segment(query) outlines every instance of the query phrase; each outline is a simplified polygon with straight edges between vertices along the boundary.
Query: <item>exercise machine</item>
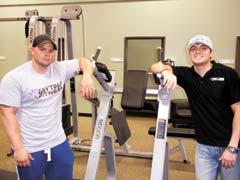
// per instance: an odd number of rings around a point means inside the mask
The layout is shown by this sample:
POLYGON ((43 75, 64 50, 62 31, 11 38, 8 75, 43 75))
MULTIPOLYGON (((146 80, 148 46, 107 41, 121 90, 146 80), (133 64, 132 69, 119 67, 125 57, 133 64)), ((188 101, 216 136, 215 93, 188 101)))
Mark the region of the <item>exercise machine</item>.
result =
POLYGON ((116 172, 115 153, 113 141, 112 137, 110 133, 106 132, 106 126, 110 114, 112 117, 112 124, 116 133, 118 141, 120 145, 124 144, 130 136, 130 131, 126 121, 126 118, 123 113, 116 110, 112 108, 112 101, 115 85, 115 71, 109 72, 107 67, 103 64, 96 62, 97 59, 102 48, 98 48, 96 53, 92 60, 92 64, 94 68, 94 74, 102 88, 101 98, 100 101, 90 101, 98 106, 98 110, 96 118, 95 126, 92 139, 91 148, 89 154, 87 166, 84 179, 87 180, 94 180, 96 179, 98 167, 100 159, 100 156, 103 151, 105 152, 107 168, 107 180, 116 180, 116 172))
POLYGON ((114 150, 112 139, 110 134, 105 133, 105 130, 106 122, 108 118, 109 112, 111 105, 112 96, 111 94, 112 88, 115 86, 112 83, 111 78, 106 80, 111 82, 108 85, 106 82, 101 75, 100 75, 95 63, 96 63, 97 57, 100 51, 100 49, 99 48, 96 54, 93 59, 94 73, 95 76, 103 87, 103 99, 100 101, 98 114, 97 116, 96 123, 92 139, 92 142, 90 151, 86 170, 84 179, 87 180, 95 180, 96 178, 99 160, 100 160, 100 155, 102 151, 102 143, 104 139, 104 145, 106 153, 107 167, 108 171, 108 175, 107 179, 116 179, 116 173, 115 166, 116 168, 114 150))
POLYGON ((151 180, 155 180, 159 179, 164 180, 168 180, 168 149, 167 134, 169 114, 170 104, 170 93, 167 89, 162 86, 162 82, 163 78, 159 73, 158 77, 160 81, 159 81, 158 102, 159 102, 157 119, 156 124, 156 130, 154 142, 153 157, 152 161, 151 176, 151 180))
MULTIPOLYGON (((168 171, 169 167, 168 162, 168 153, 169 151, 167 139, 168 136, 178 137, 180 141, 179 142, 180 146, 172 150, 174 151, 179 150, 182 152, 182 157, 187 158, 185 150, 181 140, 181 138, 179 138, 179 134, 188 136, 194 137, 194 131, 186 131, 186 129, 182 130, 182 131, 176 128, 172 128, 172 129, 168 127, 168 123, 170 111, 171 102, 170 99, 170 94, 169 90, 163 87, 163 82, 164 76, 161 75, 163 74, 158 74, 154 76, 155 78, 156 83, 159 84, 158 99, 159 103, 157 120, 154 135, 154 144, 153 155, 151 173, 151 180, 155 180, 159 179, 164 180, 168 180, 168 171)), ((168 60, 162 63, 167 64, 173 66, 174 62, 170 60, 168 60)))

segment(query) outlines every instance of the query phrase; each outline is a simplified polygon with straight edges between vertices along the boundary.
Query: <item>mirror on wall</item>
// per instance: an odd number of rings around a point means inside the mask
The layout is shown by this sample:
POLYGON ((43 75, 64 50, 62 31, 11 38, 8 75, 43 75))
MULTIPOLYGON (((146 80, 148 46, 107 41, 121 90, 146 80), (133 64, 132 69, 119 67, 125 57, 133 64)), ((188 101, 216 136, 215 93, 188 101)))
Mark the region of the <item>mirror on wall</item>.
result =
POLYGON ((154 63, 165 58, 165 37, 163 36, 157 36, 145 37, 139 36, 141 37, 125 37, 124 42, 124 78, 127 71, 128 70, 145 70, 149 72, 148 83, 148 88, 153 89, 158 88, 153 81, 153 78, 150 72, 150 66, 154 63))

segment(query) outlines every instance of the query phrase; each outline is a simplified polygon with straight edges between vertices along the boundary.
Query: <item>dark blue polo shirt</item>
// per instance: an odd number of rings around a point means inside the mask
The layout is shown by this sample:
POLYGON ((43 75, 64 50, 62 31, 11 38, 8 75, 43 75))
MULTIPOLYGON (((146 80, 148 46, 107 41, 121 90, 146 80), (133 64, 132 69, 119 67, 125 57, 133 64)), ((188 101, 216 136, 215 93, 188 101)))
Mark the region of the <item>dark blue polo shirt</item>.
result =
POLYGON ((199 143, 208 145, 224 147, 228 145, 231 135, 232 130, 233 112, 230 106, 235 103, 240 101, 240 80, 238 75, 235 70, 222 64, 217 63, 214 61, 210 61, 213 65, 212 69, 207 72, 203 77, 199 76, 194 70, 193 67, 174 67, 173 69, 174 73, 177 77, 177 81, 180 86, 184 89, 187 95, 190 105, 192 112, 192 118, 195 124, 196 139, 199 143))

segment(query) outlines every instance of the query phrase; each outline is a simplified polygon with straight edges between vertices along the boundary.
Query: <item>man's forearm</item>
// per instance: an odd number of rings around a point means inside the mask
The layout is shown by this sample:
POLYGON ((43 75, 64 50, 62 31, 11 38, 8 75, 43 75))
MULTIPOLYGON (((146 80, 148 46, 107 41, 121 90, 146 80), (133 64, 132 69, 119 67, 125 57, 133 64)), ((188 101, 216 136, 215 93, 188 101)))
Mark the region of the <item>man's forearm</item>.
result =
POLYGON ((155 63, 151 65, 151 71, 155 74, 163 72, 164 70, 168 70, 172 72, 172 68, 168 65, 163 64, 160 62, 156 63, 155 63))
POLYGON ((84 58, 78 58, 79 62, 79 64, 80 68, 84 75, 90 75, 90 77, 93 73, 93 68, 91 63, 88 59, 84 58))
POLYGON ((23 148, 23 146, 20 133, 19 125, 16 118, 16 115, 14 114, 12 109, 8 107, 1 107, 2 115, 2 120, 5 131, 12 146, 13 150, 17 150, 18 149, 23 148))
POLYGON ((240 103, 237 104, 233 106, 235 106, 233 110, 234 110, 234 114, 232 126, 232 134, 229 144, 229 146, 235 147, 239 147, 238 146, 240 139, 240 103))

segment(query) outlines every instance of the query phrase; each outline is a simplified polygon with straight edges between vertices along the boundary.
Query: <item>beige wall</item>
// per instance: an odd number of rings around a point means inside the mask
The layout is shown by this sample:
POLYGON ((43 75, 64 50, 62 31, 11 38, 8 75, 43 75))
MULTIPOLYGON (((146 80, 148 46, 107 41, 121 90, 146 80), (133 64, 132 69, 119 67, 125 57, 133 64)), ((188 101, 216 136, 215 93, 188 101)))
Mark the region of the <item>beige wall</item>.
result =
MULTIPOLYGON (((122 58, 124 51, 124 36, 166 36, 166 51, 165 57, 174 59, 177 65, 189 65, 185 48, 187 42, 191 36, 200 33, 209 35, 213 39, 215 52, 214 59, 235 59, 236 36, 240 36, 240 23, 239 19, 240 5, 240 0, 234 0, 166 0, 164 1, 158 1, 106 3, 90 3, 76 4, 81 6, 83 10, 83 18, 74 21, 73 20, 74 56, 83 55, 83 29, 83 20, 84 19, 86 55, 88 58, 94 53, 97 46, 102 46, 102 52, 99 59, 111 69, 117 71, 117 86, 122 88, 123 68, 123 63, 110 62, 112 57, 122 58)), ((27 53, 26 41, 24 34, 24 21, 6 22, 0 21, 0 56, 5 56, 6 60, 0 60, 0 78, 6 72, 16 66, 26 61, 27 53)), ((13 17, 24 17, 26 10, 38 9, 40 16, 55 16, 60 14, 61 9, 65 5, 54 5, 2 6, 2 8, 0 3, 0 18, 13 17)), ((90 103, 78 98, 79 106, 79 112, 91 112, 91 107, 90 103)), ((178 89, 173 92, 173 98, 185 96, 182 90, 178 89)), ((114 102, 117 107, 120 107, 120 96, 116 95, 114 102)))

